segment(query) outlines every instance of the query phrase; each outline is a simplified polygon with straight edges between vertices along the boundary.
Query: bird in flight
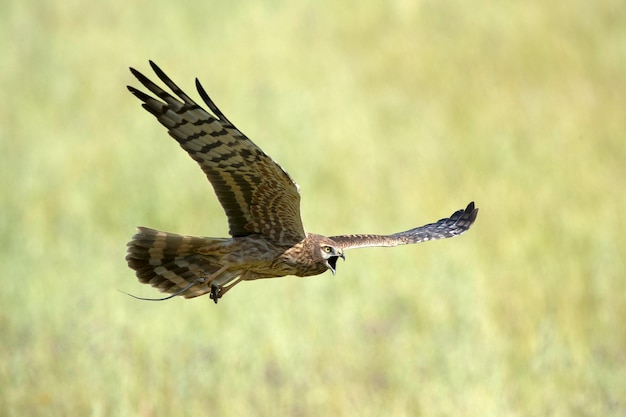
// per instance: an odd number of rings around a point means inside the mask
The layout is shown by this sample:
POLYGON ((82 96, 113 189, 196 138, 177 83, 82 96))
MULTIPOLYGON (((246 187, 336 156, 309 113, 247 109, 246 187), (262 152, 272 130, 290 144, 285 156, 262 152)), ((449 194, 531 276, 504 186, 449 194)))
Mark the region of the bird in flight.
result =
POLYGON ((389 235, 359 234, 326 237, 318 234, 305 232, 300 214, 300 188, 277 163, 235 127, 213 102, 196 78, 196 87, 211 113, 204 109, 179 88, 157 65, 150 61, 150 65, 158 77, 171 91, 173 95, 160 87, 134 68, 129 70, 152 95, 128 85, 128 90, 142 102, 142 106, 167 128, 168 132, 199 165, 212 185, 228 219, 230 238, 219 238, 187 236, 140 227, 127 246, 126 261, 140 281, 171 295, 154 299, 134 297, 149 300, 163 300, 178 296, 189 298, 197 297, 208 293, 215 303, 239 282, 291 275, 302 277, 317 275, 329 270, 335 275, 338 258, 345 259, 344 252, 349 249, 376 246, 396 246, 452 237, 462 234, 474 223, 478 211, 473 202, 450 216, 433 223, 389 235))

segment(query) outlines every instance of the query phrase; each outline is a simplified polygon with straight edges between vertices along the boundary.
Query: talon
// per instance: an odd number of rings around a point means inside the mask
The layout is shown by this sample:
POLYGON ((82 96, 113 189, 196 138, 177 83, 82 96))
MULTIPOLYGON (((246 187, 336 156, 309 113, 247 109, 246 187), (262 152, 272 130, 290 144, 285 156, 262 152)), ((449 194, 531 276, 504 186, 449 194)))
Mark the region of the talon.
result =
POLYGON ((211 288, 210 297, 214 302, 216 305, 218 302, 219 298, 221 298, 221 288, 217 285, 211 285, 211 288))

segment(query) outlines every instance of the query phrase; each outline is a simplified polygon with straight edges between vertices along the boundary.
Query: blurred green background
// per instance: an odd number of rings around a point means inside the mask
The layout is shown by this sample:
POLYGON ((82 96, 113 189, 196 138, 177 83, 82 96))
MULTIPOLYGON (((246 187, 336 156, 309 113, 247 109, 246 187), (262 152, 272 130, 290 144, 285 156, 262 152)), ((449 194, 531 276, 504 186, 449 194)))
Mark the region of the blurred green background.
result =
POLYGON ((0 294, 0 415, 5 416, 459 416, 626 416, 626 220, 626 28, 623 1, 346 1, 164 1, 58 2, 9 0, 0 5, 1 84, 0 121, 0 252, 2 287, 0 294), (195 99, 194 77, 198 77, 225 114, 294 177, 303 191, 302 213, 307 230, 325 234, 394 232, 440 219, 474 199, 481 210, 473 230, 459 238, 394 249, 374 248, 349 252, 336 277, 329 273, 309 279, 289 278, 243 283, 216 306, 206 297, 155 303, 137 301, 115 290, 153 298, 160 293, 138 283, 124 261, 125 244, 138 224, 185 234, 226 236, 226 219, 201 171, 124 87, 138 84, 127 70, 131 65, 153 78, 147 61, 152 58, 195 99))

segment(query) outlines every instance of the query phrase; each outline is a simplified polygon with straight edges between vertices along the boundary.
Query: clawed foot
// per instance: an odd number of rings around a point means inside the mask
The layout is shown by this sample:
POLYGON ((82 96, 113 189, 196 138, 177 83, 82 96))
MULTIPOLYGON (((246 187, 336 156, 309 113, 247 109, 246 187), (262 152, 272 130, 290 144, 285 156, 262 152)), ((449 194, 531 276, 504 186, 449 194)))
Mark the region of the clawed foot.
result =
POLYGON ((220 297, 221 298, 231 289, 237 284, 242 281, 242 278, 238 278, 233 282, 230 285, 224 286, 219 285, 213 282, 211 284, 210 298, 217 304, 220 297))
POLYGON ((215 284, 211 284, 210 298, 214 301, 215 305, 216 303, 217 305, 219 298, 221 298, 223 294, 222 293, 221 287, 215 284))

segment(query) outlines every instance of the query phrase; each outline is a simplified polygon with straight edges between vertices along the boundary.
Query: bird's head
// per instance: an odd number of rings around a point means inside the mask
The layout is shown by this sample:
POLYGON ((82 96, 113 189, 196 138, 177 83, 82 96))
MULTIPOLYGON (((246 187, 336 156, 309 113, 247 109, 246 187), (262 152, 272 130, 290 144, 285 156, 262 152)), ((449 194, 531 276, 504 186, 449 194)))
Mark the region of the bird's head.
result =
POLYGON ((342 250, 336 243, 331 240, 326 238, 321 240, 318 247, 320 257, 325 266, 335 275, 336 271, 336 264, 339 257, 345 260, 345 256, 342 250))

